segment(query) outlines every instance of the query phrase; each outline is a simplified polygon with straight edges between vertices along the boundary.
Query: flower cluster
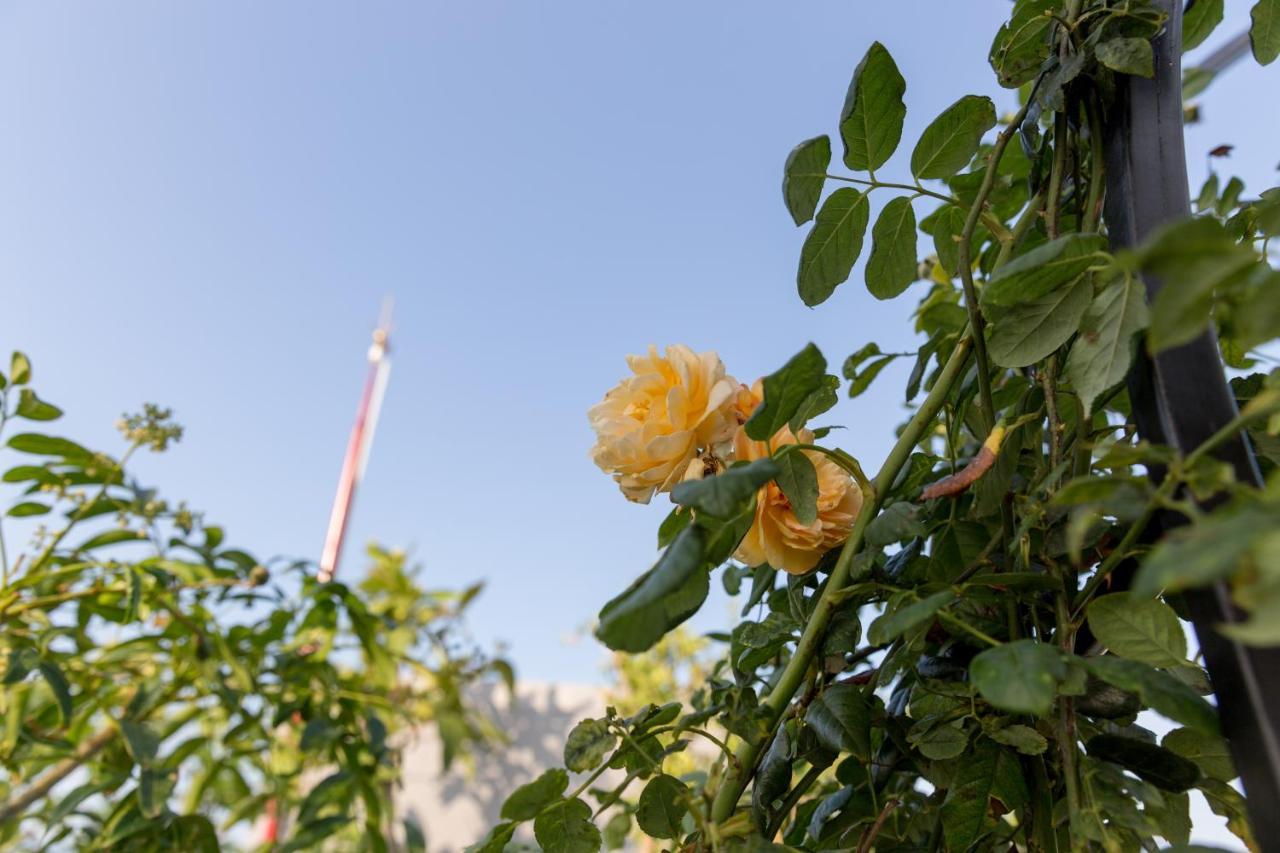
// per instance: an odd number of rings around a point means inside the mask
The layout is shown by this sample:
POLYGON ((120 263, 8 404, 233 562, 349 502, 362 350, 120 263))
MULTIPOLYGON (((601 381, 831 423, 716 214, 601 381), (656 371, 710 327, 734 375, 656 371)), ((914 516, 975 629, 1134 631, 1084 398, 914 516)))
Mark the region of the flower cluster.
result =
MULTIPOLYGON (((587 414, 597 437, 590 456, 597 466, 612 476, 627 499, 646 504, 656 492, 667 492, 682 480, 714 476, 733 460, 751 461, 769 456, 781 445, 813 443, 813 433, 802 428, 796 436, 785 426, 767 442, 751 440, 741 428, 762 400, 761 382, 749 388, 728 375, 715 352, 697 354, 684 345, 669 346, 662 355, 652 346, 647 355, 627 357, 633 375, 621 381, 587 414)), ((796 575, 810 571, 826 551, 846 540, 862 504, 862 493, 848 473, 822 453, 802 450, 816 470, 819 490, 817 517, 809 524, 800 523, 778 484, 771 481, 758 491, 754 522, 733 557, 750 565, 768 564, 796 575)))

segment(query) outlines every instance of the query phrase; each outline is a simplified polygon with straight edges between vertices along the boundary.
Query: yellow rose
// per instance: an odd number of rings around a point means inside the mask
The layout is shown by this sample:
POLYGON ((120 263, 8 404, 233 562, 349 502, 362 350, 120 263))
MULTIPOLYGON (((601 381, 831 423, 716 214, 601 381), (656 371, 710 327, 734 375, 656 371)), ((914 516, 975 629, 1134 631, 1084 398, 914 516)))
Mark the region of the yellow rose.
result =
MULTIPOLYGON (((860 488, 848 473, 824 454, 808 450, 800 451, 813 463, 818 480, 817 519, 806 526, 797 520, 787 499, 775 482, 771 481, 759 490, 754 522, 733 556, 751 566, 765 563, 792 574, 804 574, 815 566, 826 551, 841 544, 847 538, 861 508, 863 499, 860 488)), ((734 441, 735 460, 749 461, 770 456, 770 443, 754 441, 746 436, 745 430, 739 430, 734 441)), ((798 440, 786 426, 772 437, 772 447, 799 443, 810 444, 814 438, 809 430, 801 428, 798 440)), ((758 381, 752 390, 757 403, 761 396, 758 381)))
POLYGON ((714 453, 718 445, 728 446, 738 423, 733 404, 739 385, 725 373, 724 365, 713 351, 699 354, 684 345, 669 346, 661 357, 652 345, 647 356, 629 356, 627 360, 634 376, 623 380, 587 413, 598 440, 589 454, 597 466, 614 477, 627 499, 646 504, 656 491, 667 491, 682 479, 703 451, 714 453))

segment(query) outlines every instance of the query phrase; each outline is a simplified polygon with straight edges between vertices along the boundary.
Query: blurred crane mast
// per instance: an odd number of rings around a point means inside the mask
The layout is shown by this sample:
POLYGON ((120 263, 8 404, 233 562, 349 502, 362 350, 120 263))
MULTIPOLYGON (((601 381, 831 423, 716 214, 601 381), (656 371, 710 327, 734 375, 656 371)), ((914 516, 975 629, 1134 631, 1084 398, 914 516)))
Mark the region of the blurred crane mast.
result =
POLYGON ((337 572, 356 490, 365 470, 390 372, 389 341, 392 302, 389 296, 384 302, 381 319, 372 336, 372 343, 368 351, 369 369, 347 447, 320 560, 317 578, 322 584, 332 581, 337 572))

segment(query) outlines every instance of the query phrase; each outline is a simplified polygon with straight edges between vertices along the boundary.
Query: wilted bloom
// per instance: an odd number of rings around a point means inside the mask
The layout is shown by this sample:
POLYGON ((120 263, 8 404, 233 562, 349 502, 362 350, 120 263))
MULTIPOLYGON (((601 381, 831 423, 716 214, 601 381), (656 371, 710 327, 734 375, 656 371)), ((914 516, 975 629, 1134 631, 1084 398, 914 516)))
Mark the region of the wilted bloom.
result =
POLYGON ((705 452, 713 455, 718 447, 727 447, 738 424, 733 404, 739 383, 726 375, 724 366, 715 352, 695 353, 685 345, 668 346, 663 356, 652 346, 646 356, 629 356, 627 361, 634 375, 621 381, 587 414, 598 439, 590 454, 596 465, 614 477, 627 499, 646 503, 656 491, 666 491, 684 478, 692 463, 705 452))
MULTIPOLYGON (((771 481, 759 490, 754 522, 735 553, 734 558, 750 565, 765 563, 792 574, 804 574, 814 567, 825 552, 842 543, 848 536, 861 508, 863 499, 860 488, 848 473, 824 454, 814 451, 796 451, 804 454, 814 466, 818 482, 817 518, 807 526, 797 520, 788 500, 776 483, 771 481)), ((808 429, 801 429, 798 437, 784 426, 769 443, 754 441, 741 429, 735 437, 734 452, 735 460, 750 461, 771 455, 771 449, 796 443, 811 444, 814 436, 808 429)), ((753 391, 756 400, 761 399, 758 382, 753 391)))

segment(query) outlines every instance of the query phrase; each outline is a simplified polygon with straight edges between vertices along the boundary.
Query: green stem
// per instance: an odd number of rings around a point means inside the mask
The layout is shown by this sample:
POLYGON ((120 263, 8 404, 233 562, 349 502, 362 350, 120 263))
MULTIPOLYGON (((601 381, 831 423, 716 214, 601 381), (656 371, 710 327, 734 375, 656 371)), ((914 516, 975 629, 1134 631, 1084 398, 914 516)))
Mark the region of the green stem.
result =
POLYGON ((995 421, 995 413, 990 380, 990 366, 986 351, 985 334, 985 321, 979 307, 976 287, 973 276, 971 252, 972 237, 994 184, 999 165, 1005 150, 1027 113, 1029 104, 1022 107, 1016 116, 998 136, 988 160, 982 183, 969 210, 960 236, 958 262, 972 334, 985 433, 989 432, 995 421))
POLYGON ((1119 544, 1104 560, 1084 588, 1074 599, 1073 612, 1078 615, 1091 596, 1129 552, 1156 511, 1171 501, 1181 480, 1181 472, 1191 468, 1222 444, 1235 437, 1251 423, 1280 411, 1280 395, 1273 399, 1252 404, 1185 456, 1179 464, 1168 471, 1156 492, 1151 496, 1138 519, 1130 526, 1119 544))
POLYGON ((1049 432, 1050 460, 1050 470, 1056 468, 1061 460, 1061 443, 1063 427, 1058 411, 1056 393, 1058 357, 1056 353, 1049 356, 1045 368, 1039 372, 1044 396, 1049 432))
MULTIPOLYGON (((686 787, 682 786, 680 797, 697 825, 702 839, 711 843, 712 848, 716 849, 718 845, 716 837, 712 835, 700 808, 686 787)), ((615 727, 622 738, 640 757, 646 761, 655 772, 662 773, 662 768, 660 763, 653 760, 639 745, 632 737, 626 726, 615 723, 615 727)), ((607 767, 607 763, 600 768, 600 772, 607 767)))
POLYGON ((810 663, 818 650, 833 612, 840 598, 839 592, 848 582, 854 557, 860 549, 866 528, 878 512, 883 500, 920 439, 933 422, 967 363, 974 335, 971 331, 960 339, 921 406, 908 422, 872 484, 873 490, 865 495, 862 509, 807 623, 793 655, 764 703, 768 713, 765 739, 743 741, 737 752, 738 767, 729 769, 714 799, 711 818, 720 824, 732 815, 753 771, 760 751, 769 738, 802 681, 810 663))
MULTIPOLYGON (((79 515, 86 509, 96 506, 105 494, 112 483, 113 476, 109 474, 92 500, 84 504, 80 509, 71 513, 69 522, 52 539, 30 566, 29 571, 34 571, 40 568, 53 554, 56 548, 75 525, 83 519, 79 515)), ((134 452, 141 446, 136 442, 129 447, 116 464, 112 474, 122 472, 126 464, 134 452)))
MULTIPOLYGON (((956 197, 930 190, 918 184, 912 185, 900 183, 861 179, 824 173, 823 178, 866 186, 873 190, 879 188, 885 188, 906 190, 951 204, 958 207, 964 207, 963 202, 956 197)), ((1009 237, 1010 233, 998 219, 985 211, 982 211, 982 222, 997 239, 1003 241, 1009 237)))
POLYGON ((939 618, 951 627, 961 630, 992 647, 1003 645, 1003 643, 948 612, 945 608, 938 611, 939 618))
POLYGON ((1030 199, 1015 223, 1008 240, 1003 241, 992 269, 998 269, 1010 259, 1017 246, 1030 230, 1036 221, 1042 209, 1044 200, 1043 195, 1038 192, 1030 199))

